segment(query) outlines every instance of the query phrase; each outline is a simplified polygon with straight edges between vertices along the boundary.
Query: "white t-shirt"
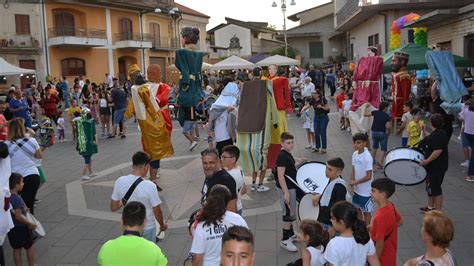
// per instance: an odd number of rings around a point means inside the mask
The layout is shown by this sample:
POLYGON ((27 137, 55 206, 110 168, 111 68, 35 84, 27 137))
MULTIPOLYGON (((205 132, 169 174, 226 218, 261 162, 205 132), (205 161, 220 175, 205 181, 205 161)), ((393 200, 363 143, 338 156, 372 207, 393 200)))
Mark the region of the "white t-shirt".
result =
POLYGON ((41 148, 35 139, 31 137, 27 137, 29 141, 22 146, 23 140, 17 140, 14 142, 8 141, 4 141, 8 146, 11 162, 11 171, 18 173, 24 177, 31 175, 39 175, 37 167, 37 160, 34 156, 35 152, 41 148), (20 150, 17 145, 18 144, 23 147, 20 150))
POLYGON ((406 121, 405 128, 402 133, 402 137, 404 138, 408 138, 408 124, 412 119, 412 115, 408 112, 407 112, 403 114, 401 119, 402 123, 406 121))
POLYGON ((311 246, 306 247, 311 256, 310 266, 324 266, 326 262, 326 261, 324 258, 324 253, 323 255, 324 247, 321 246, 321 250, 311 246))
MULTIPOLYGON (((145 226, 145 230, 155 228, 155 219, 152 208, 157 206, 161 204, 156 185, 152 182, 148 180, 144 180, 136 187, 129 199, 128 202, 135 201, 141 202, 146 208, 146 218, 148 222, 145 226)), ((126 175, 128 176, 123 176, 117 179, 114 186, 112 194, 111 199, 115 201, 120 201, 124 197, 128 190, 136 180, 139 176, 131 175, 126 175)))
POLYGON ((372 240, 365 244, 366 245, 359 244, 355 241, 354 237, 345 237, 337 236, 330 240, 326 248, 324 255, 324 259, 333 265, 342 266, 365 266, 367 261, 367 256, 373 256, 376 252, 374 244, 372 240))
POLYGON ((349 111, 352 101, 351 99, 347 99, 347 100, 342 101, 344 111, 349 111))
POLYGON ((243 226, 248 228, 247 224, 243 218, 239 215, 232 212, 226 211, 223 217, 222 222, 215 226, 213 224, 205 226, 203 222, 199 222, 195 230, 191 248, 190 253, 200 254, 204 254, 203 265, 210 266, 220 266, 220 257, 222 242, 222 237, 225 232, 230 227, 236 225, 243 226))
POLYGON ((4 197, 10 197, 9 180, 10 177, 12 172, 11 169, 11 161, 9 156, 5 157, 7 158, 0 158, 0 188, 3 192, 4 197))
POLYGON ((235 168, 231 170, 227 170, 229 174, 233 177, 236 183, 237 203, 237 210, 241 210, 243 208, 241 198, 242 197, 240 193, 244 185, 245 185, 243 173, 239 166, 235 168))
POLYGON ((102 98, 99 100, 99 104, 100 108, 106 108, 108 105, 108 103, 106 99, 102 98))
POLYGON ((228 115, 227 111, 224 111, 215 121, 215 126, 214 130, 216 142, 224 141, 230 139, 231 137, 228 131, 227 130, 227 123, 228 115))
POLYGON ((62 129, 64 130, 66 126, 65 125, 65 121, 63 117, 60 117, 60 119, 59 117, 57 121, 58 125, 58 129, 62 129))
POLYGON ((307 83, 309 84, 303 84, 302 95, 302 97, 311 97, 313 92, 315 92, 315 85, 311 82, 307 83))
MULTIPOLYGON (((352 156, 352 165, 354 168, 355 180, 359 180, 366 176, 368 171, 373 171, 373 159, 370 153, 367 148, 364 148, 364 152, 360 155, 356 150, 352 156)), ((358 195, 366 197, 371 197, 371 184, 373 180, 373 174, 372 179, 368 181, 355 185, 355 191, 358 195)))

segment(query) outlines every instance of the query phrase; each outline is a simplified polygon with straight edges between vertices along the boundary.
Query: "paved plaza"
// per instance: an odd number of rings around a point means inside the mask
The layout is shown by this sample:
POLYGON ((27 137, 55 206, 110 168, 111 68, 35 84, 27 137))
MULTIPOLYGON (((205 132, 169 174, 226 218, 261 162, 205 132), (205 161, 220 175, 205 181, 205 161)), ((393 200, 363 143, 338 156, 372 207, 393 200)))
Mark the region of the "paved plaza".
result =
MULTIPOLYGON (((120 235, 121 229, 118 222, 121 213, 111 213, 109 207, 112 190, 115 179, 131 172, 131 157, 134 152, 141 149, 137 125, 129 121, 129 136, 125 139, 110 139, 100 138, 98 155, 93 156, 93 169, 100 175, 88 181, 80 181, 83 159, 77 153, 73 142, 58 143, 46 151, 43 165, 48 179, 37 195, 41 201, 35 210, 37 216, 47 232, 47 236, 36 243, 36 265, 97 265, 97 254, 103 243, 120 235)), ((187 220, 192 212, 199 207, 200 192, 204 177, 200 161, 199 152, 208 146, 206 141, 200 141, 199 145, 192 153, 188 149, 188 143, 183 136, 181 129, 175 120, 173 136, 175 156, 163 161, 160 183, 164 190, 160 195, 163 202, 162 207, 166 218, 172 212, 169 222, 170 229, 166 233, 166 239, 158 244, 168 257, 169 265, 182 265, 191 245, 191 239, 187 231, 187 220)), ((474 184, 464 181, 467 169, 459 166, 463 156, 455 132, 449 146, 450 156, 450 166, 443 183, 444 199, 444 210, 455 222, 455 237, 450 248, 454 253, 459 265, 474 265, 474 232, 472 228, 474 219, 474 184)), ((300 257, 300 253, 290 253, 280 248, 281 228, 280 210, 274 185, 270 182, 271 191, 260 193, 250 191, 243 197, 244 217, 255 235, 256 266, 283 265, 300 257)), ((424 246, 420 236, 420 228, 423 215, 417 209, 426 204, 426 194, 423 185, 409 187, 397 186, 397 190, 392 200, 403 217, 404 225, 400 228, 398 238, 398 266, 409 258, 423 254, 424 246)), ((299 118, 293 116, 289 117, 290 130, 296 137, 295 157, 324 162, 329 158, 336 156, 342 157, 347 166, 343 173, 346 180, 349 178, 351 158, 353 151, 351 137, 349 132, 339 130, 339 115, 331 113, 328 131, 328 154, 315 154, 303 148, 307 145, 306 136, 299 118)), ((6 255, 7 265, 13 265, 12 253, 7 239, 4 245, 6 255)), ((400 138, 392 135, 389 140, 390 147, 399 146, 400 138)), ((375 174, 376 178, 384 175, 379 169, 375 174)), ((205 137, 201 130, 201 140, 205 137)), ((250 183, 249 176, 246 184, 250 183)))

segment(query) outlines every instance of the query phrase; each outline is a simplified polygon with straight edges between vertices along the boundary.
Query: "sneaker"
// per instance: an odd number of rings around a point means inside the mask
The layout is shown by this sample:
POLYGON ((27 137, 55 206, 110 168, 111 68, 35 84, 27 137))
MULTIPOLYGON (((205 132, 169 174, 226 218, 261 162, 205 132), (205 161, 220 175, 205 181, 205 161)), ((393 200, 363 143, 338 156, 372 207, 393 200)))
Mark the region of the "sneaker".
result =
POLYGON ((92 177, 96 177, 98 174, 94 172, 91 173, 87 176, 92 177))
POLYGON ((34 202, 36 204, 41 202, 41 200, 39 199, 35 199, 34 202))
POLYGON ((119 137, 122 139, 126 138, 126 135, 123 135, 123 134, 119 137))
POLYGON ((352 128, 348 127, 346 129, 347 132, 350 132, 352 130, 350 129, 352 128))
POLYGON ((311 149, 312 147, 312 145, 309 145, 304 148, 306 149, 311 149))
POLYGON ((314 153, 318 153, 319 151, 319 149, 317 148, 315 148, 311 151, 314 153))
POLYGON ((194 137, 195 142, 196 141, 200 141, 200 138, 198 137, 194 137))
POLYGON ((114 138, 115 138, 115 135, 109 135, 107 138, 109 139, 114 138))
POLYGON ((426 206, 425 207, 421 207, 420 210, 422 213, 425 213, 436 209, 434 207, 430 207, 426 206))
POLYGON ((280 246, 284 249, 290 252, 297 252, 298 248, 294 245, 290 237, 289 239, 280 241, 280 246))
POLYGON ((90 177, 86 175, 82 176, 81 180, 90 180, 90 177))
POLYGON ((290 239, 293 241, 297 241, 297 234, 298 233, 294 232, 294 235, 290 236, 289 240, 290 239))
POLYGON ((191 151, 195 150, 194 149, 198 144, 195 140, 190 146, 189 149, 191 151))
POLYGON ((325 149, 321 149, 321 153, 323 154, 327 152, 326 151, 325 149))
POLYGON ((461 166, 465 167, 469 167, 469 160, 467 160, 459 165, 461 165, 461 166))
POLYGON ((250 187, 251 192, 252 191, 256 191, 257 187, 257 185, 255 184, 251 184, 250 187))
POLYGON ((265 186, 261 184, 259 185, 258 186, 256 190, 258 192, 265 192, 269 190, 269 189, 270 188, 265 186))

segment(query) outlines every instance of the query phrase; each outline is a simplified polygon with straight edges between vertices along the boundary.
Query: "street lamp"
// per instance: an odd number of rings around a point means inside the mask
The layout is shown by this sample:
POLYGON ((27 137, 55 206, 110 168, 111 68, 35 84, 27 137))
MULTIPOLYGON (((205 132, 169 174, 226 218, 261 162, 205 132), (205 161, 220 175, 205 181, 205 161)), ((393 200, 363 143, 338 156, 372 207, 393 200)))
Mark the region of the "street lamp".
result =
MULTIPOLYGON (((287 10, 286 0, 281 0, 281 8, 283 16, 283 28, 285 47, 285 56, 288 56, 288 43, 287 39, 286 22, 286 8, 287 10)), ((274 0, 272 4, 272 7, 276 7, 278 6, 275 0, 274 0)), ((290 5, 296 5, 296 4, 295 0, 291 0, 290 5)))

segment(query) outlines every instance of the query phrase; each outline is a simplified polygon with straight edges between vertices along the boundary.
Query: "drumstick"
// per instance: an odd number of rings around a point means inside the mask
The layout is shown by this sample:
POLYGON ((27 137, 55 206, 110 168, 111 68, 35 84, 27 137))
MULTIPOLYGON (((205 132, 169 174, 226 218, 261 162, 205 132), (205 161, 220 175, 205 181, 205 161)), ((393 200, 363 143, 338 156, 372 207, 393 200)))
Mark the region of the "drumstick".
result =
MULTIPOLYGON (((173 213, 177 205, 175 205, 172 209, 170 213, 166 219, 165 222, 165 224, 167 224, 173 213)), ((163 232, 160 227, 160 230, 158 234, 156 235, 159 235, 163 232)))

